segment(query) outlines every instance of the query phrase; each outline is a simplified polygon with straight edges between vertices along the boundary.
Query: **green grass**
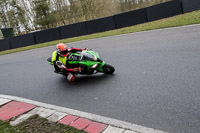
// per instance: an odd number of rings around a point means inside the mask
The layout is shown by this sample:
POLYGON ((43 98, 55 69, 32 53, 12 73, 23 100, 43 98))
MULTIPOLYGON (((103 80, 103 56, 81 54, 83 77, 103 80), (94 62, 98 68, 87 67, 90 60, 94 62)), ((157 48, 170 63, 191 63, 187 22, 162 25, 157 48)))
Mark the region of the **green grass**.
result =
MULTIPOLYGON (((14 128, 7 122, 0 121, 0 133, 13 133, 14 132, 14 128)), ((17 132, 20 133, 24 133, 22 132, 17 132)))
POLYGON ((48 122, 48 120, 44 118, 40 118, 38 115, 34 115, 34 116, 16 126, 12 126, 7 122, 0 121, 0 133, 86 133, 86 132, 82 130, 78 130, 72 127, 57 123, 54 123, 48 122))
POLYGON ((0 52, 0 56, 1 55, 18 52, 27 50, 45 47, 55 45, 60 42, 66 43, 69 42, 74 42, 79 41, 92 39, 111 36, 122 34, 132 33, 137 32, 146 31, 150 30, 159 29, 173 27, 188 25, 195 24, 200 24, 200 11, 196 11, 194 12, 193 12, 168 18, 152 22, 141 24, 134 26, 128 27, 110 31, 93 34, 89 35, 71 38, 55 41, 39 44, 31 46, 25 47, 9 50, 4 51, 0 52))

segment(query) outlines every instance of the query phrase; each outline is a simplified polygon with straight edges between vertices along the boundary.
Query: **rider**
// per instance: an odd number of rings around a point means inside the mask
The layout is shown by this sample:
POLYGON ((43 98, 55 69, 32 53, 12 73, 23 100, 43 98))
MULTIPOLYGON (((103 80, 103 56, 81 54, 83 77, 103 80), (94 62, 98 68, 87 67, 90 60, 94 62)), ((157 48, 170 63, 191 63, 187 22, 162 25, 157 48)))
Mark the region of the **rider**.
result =
POLYGON ((55 70, 54 72, 58 73, 62 73, 66 76, 68 76, 70 74, 72 75, 69 80, 71 81, 69 82, 74 82, 76 78, 73 73, 77 73, 82 71, 82 68, 81 67, 75 68, 68 68, 67 64, 67 59, 70 54, 70 53, 74 53, 78 51, 87 50, 89 49, 85 48, 87 49, 74 48, 68 49, 68 48, 64 43, 60 43, 56 45, 56 52, 55 50, 52 54, 52 61, 54 65, 55 70), (67 68, 65 69, 61 69, 56 65, 56 61, 61 61, 67 68))

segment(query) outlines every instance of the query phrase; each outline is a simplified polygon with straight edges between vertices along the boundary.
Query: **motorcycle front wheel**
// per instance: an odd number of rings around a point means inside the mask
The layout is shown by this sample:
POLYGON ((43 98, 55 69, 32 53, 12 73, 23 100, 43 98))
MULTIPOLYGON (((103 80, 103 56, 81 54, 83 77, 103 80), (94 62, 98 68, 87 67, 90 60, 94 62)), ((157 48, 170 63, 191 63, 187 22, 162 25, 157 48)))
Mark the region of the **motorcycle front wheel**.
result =
POLYGON ((113 74, 115 70, 115 68, 113 66, 106 64, 103 66, 103 72, 106 74, 113 74))

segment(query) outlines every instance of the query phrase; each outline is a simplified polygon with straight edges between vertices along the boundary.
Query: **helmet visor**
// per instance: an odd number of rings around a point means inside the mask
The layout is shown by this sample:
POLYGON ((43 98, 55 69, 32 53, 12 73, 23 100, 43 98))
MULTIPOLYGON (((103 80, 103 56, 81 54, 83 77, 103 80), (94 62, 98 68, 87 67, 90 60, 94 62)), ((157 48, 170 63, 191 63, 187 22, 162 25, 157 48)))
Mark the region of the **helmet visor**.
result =
POLYGON ((61 56, 62 55, 66 55, 68 52, 68 50, 64 50, 66 51, 60 51, 61 56))

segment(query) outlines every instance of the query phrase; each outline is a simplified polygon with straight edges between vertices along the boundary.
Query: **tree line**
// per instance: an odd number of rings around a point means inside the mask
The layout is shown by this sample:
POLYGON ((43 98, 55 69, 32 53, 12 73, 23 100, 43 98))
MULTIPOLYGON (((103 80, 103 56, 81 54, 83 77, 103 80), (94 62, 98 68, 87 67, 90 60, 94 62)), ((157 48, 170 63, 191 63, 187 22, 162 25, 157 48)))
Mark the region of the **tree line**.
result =
POLYGON ((128 11, 143 8, 168 1, 170 0, 0 0, 0 28, 10 28, 10 27, 14 29, 16 35, 27 33, 32 31, 51 28, 70 24, 94 19, 101 18, 128 11))

